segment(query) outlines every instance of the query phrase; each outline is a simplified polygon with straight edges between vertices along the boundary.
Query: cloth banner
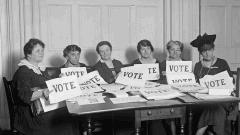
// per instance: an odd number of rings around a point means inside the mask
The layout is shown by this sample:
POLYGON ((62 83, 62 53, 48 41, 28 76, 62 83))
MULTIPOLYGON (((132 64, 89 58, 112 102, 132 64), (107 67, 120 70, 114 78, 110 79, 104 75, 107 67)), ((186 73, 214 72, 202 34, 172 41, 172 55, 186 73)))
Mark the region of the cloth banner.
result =
POLYGON ((221 72, 215 75, 205 75, 203 78, 199 79, 200 83, 200 85, 209 89, 209 94, 212 95, 230 95, 233 89, 234 89, 233 78, 230 77, 227 71, 222 71, 224 72, 221 72))
POLYGON ((66 68, 61 68, 61 73, 63 74, 63 78, 65 76, 76 76, 78 78, 82 76, 87 74, 87 72, 86 67, 70 67, 66 68))
POLYGON ((85 75, 80 78, 78 78, 79 85, 80 84, 85 84, 83 85, 92 84, 108 84, 108 83, 104 81, 104 80, 100 75, 98 71, 95 71, 91 72, 85 75))
POLYGON ((146 80, 156 80, 160 79, 159 68, 159 64, 135 64, 134 66, 143 69, 141 70, 145 70, 145 73, 143 78, 146 78, 146 80))
POLYGON ((118 75, 117 80, 116 78, 116 83, 124 84, 125 85, 136 86, 143 87, 145 84, 146 78, 144 78, 144 74, 146 74, 146 71, 145 70, 141 70, 141 66, 140 68, 138 67, 132 66, 130 67, 126 67, 121 69, 121 71, 118 75))
POLYGON ((191 84, 196 83, 195 77, 193 73, 168 73, 170 74, 166 74, 167 78, 168 85, 169 84, 171 85, 176 84, 180 84, 193 83, 191 84))
POLYGON ((192 71, 192 61, 166 61, 166 74, 171 73, 191 73, 192 71))
POLYGON ((68 99, 78 96, 82 94, 82 91, 80 89, 79 82, 78 84, 77 77, 75 76, 68 76, 70 77, 66 77, 58 78, 46 81, 47 86, 50 92, 49 97, 50 104, 57 103, 65 100, 68 99))

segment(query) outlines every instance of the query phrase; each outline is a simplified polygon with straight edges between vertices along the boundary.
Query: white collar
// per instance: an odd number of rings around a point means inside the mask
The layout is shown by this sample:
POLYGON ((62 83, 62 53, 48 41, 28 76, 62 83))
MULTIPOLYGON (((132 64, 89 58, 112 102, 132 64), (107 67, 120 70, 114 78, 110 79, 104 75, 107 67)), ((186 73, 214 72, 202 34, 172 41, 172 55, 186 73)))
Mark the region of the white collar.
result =
POLYGON ((24 59, 23 60, 22 59, 18 65, 19 67, 22 66, 26 66, 30 69, 32 69, 34 73, 42 75, 41 71, 45 71, 45 67, 41 66, 40 68, 40 66, 36 66, 30 63, 28 60, 24 59))

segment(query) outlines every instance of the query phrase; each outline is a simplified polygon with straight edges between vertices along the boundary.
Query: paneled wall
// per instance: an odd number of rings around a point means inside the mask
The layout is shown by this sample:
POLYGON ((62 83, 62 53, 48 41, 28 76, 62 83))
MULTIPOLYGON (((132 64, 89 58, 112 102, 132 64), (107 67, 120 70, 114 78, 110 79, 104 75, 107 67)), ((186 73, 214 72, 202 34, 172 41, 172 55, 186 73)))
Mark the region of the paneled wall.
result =
MULTIPOLYGON (((198 60, 198 53, 190 47, 189 42, 197 36, 199 32, 199 0, 0 0, 0 15, 1 28, 0 32, 1 58, 0 62, 1 68, 0 72, 2 76, 6 76, 10 80, 17 67, 19 60, 23 58, 23 46, 31 37, 39 38, 46 43, 45 57, 44 62, 47 66, 59 66, 65 62, 62 53, 63 48, 69 44, 77 44, 82 48, 82 52, 80 61, 90 65, 94 64, 98 60, 98 56, 95 50, 96 44, 102 40, 107 40, 111 42, 113 46, 112 57, 118 59, 127 64, 138 57, 136 49, 137 42, 142 39, 149 39, 152 43, 155 49, 154 56, 161 60, 166 59, 166 54, 165 45, 170 39, 182 41, 185 45, 184 56, 185 59, 196 61, 198 60)), ((0 80, 0 128, 8 128, 9 121, 5 95, 2 82, 0 80)))
POLYGON ((239 39, 240 31, 240 1, 238 0, 202 0, 201 3, 201 33, 207 32, 207 33, 211 34, 215 34, 217 35, 215 43, 215 55, 218 57, 226 59, 232 70, 236 70, 237 67, 240 67, 240 37, 239 39))

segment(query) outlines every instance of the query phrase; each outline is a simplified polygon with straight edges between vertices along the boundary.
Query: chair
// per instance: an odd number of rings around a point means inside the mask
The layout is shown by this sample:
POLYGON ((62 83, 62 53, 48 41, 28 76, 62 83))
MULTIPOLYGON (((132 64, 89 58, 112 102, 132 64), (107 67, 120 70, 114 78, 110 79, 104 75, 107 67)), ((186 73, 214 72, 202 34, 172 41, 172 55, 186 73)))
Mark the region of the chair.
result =
POLYGON ((13 83, 12 81, 8 81, 5 76, 4 78, 3 76, 3 81, 4 85, 7 98, 8 106, 9 110, 10 122, 10 132, 12 132, 8 134, 22 135, 22 133, 18 132, 14 127, 14 117, 16 104, 16 100, 14 99, 16 99, 13 91, 13 83))

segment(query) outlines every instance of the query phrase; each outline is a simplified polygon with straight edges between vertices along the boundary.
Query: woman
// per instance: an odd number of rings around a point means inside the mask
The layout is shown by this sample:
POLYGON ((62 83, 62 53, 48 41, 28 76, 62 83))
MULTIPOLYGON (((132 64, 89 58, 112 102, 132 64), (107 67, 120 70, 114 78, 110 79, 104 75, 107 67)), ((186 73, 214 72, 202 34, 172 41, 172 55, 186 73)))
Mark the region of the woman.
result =
POLYGON ((63 55, 66 59, 67 60, 65 64, 62 66, 61 67, 61 68, 74 67, 88 67, 84 64, 79 62, 81 52, 81 48, 79 46, 75 45, 68 45, 63 51, 63 55))
POLYGON ((153 57, 154 48, 153 47, 150 41, 148 40, 142 40, 138 42, 137 49, 138 53, 140 54, 140 58, 137 59, 132 62, 131 65, 138 64, 146 64, 159 63, 159 61, 153 57))
POLYGON ((37 115, 37 117, 31 108, 34 108, 37 102, 40 97, 44 97, 48 99, 49 92, 46 85, 45 81, 49 79, 47 75, 38 67, 39 63, 42 62, 44 54, 44 46, 45 46, 43 42, 37 39, 31 39, 24 45, 24 52, 25 58, 18 63, 19 68, 14 75, 13 80, 15 86, 14 90, 18 104, 15 110, 14 127, 20 132, 26 135, 51 135, 55 134, 60 135, 72 135, 79 134, 79 128, 77 123, 68 113, 67 109, 63 108, 41 114, 37 115))
MULTIPOLYGON (((195 66, 194 71, 197 81, 202 78, 206 75, 214 75, 219 73, 223 71, 228 71, 229 75, 232 77, 228 63, 223 59, 218 58, 214 56, 214 50, 215 46, 214 42, 216 38, 216 35, 209 35, 205 33, 203 36, 199 35, 196 39, 191 42, 192 47, 197 47, 200 54, 202 58, 201 59, 195 66)), ((204 106, 203 112, 201 113, 197 128, 198 128, 196 135, 202 135, 207 131, 215 133, 218 135, 226 135, 225 132, 225 122, 227 114, 227 111, 232 111, 228 109, 230 105, 228 104, 213 104, 215 105, 204 106), (206 130, 209 129, 211 130, 206 130)))
POLYGON ((166 47, 168 52, 168 57, 164 61, 160 63, 160 83, 163 84, 167 84, 166 73, 166 61, 182 61, 182 54, 183 50, 184 46, 183 48, 183 43, 179 42, 181 41, 175 41, 171 40, 167 43, 166 47))
POLYGON ((97 53, 100 55, 101 59, 95 64, 93 68, 98 71, 101 77, 108 83, 114 83, 116 77, 123 65, 122 64, 119 60, 113 59, 111 57, 112 49, 112 45, 107 41, 102 41, 98 43, 96 49, 97 53))

